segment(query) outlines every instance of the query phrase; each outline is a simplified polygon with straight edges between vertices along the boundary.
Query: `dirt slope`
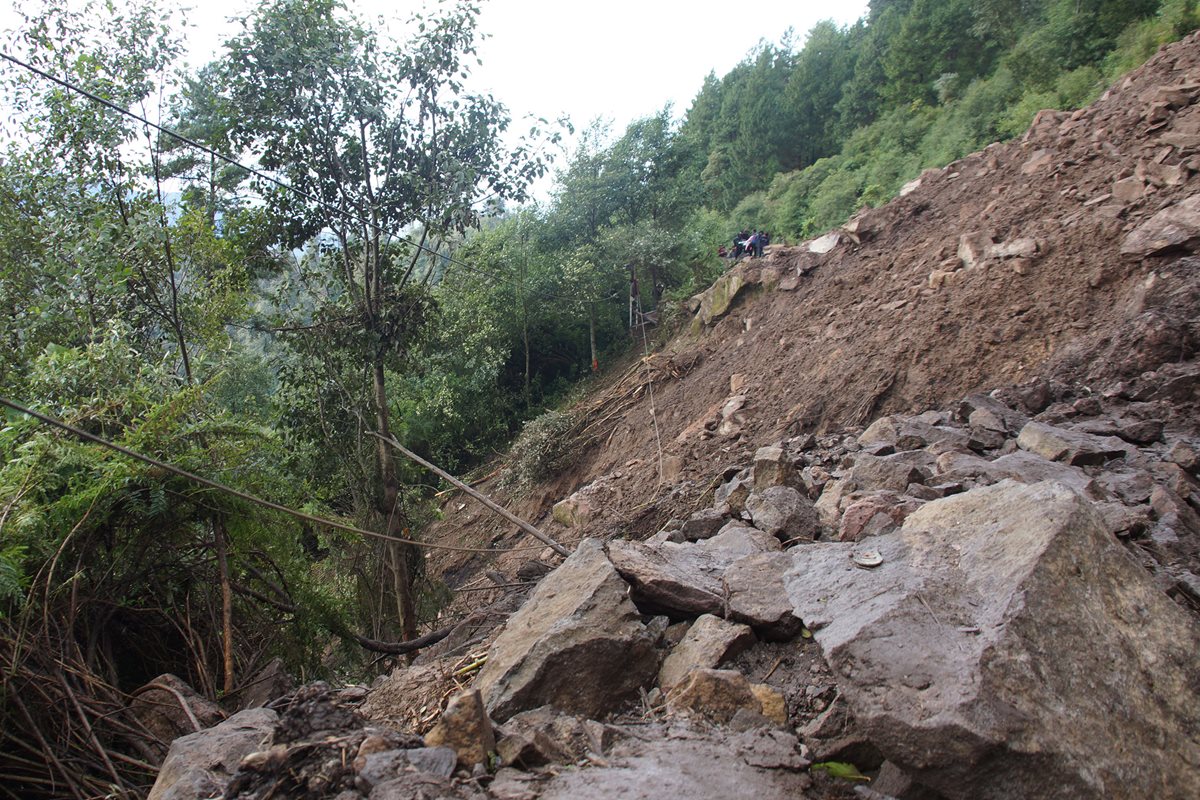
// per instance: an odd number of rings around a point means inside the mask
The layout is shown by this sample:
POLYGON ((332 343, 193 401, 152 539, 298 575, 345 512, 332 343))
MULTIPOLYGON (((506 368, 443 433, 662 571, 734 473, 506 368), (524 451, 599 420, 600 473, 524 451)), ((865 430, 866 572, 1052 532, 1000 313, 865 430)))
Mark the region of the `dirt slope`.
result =
MULTIPOLYGON (((922 176, 917 187, 883 207, 865 212, 829 253, 819 256, 806 245, 780 249, 734 268, 749 281, 728 313, 708 326, 695 322, 644 363, 625 372, 580 405, 587 439, 573 468, 521 499, 506 499, 510 507, 568 545, 586 535, 646 537, 667 520, 700 507, 720 471, 781 436, 862 426, 883 414, 937 408, 972 392, 1040 380, 1069 383, 1099 391, 1169 363, 1193 358, 1200 335, 1200 266, 1181 249, 1154 256, 1122 255, 1122 243, 1147 219, 1198 191, 1200 176, 1200 38, 1195 34, 1167 48, 1110 90, 1095 105, 1072 114, 1043 111, 1023 139, 989 148, 922 176), (587 523, 566 528, 550 519, 550 505, 591 483, 592 508, 587 523), (971 245, 990 242, 1010 250, 969 268, 971 245), (721 409, 740 395, 745 404, 721 426, 721 409)), ((471 500, 456 494, 444 506, 444 519, 425 534, 432 539, 476 545, 529 544, 471 500)), ((454 587, 464 584, 482 566, 479 557, 432 555, 429 568, 454 587)), ((500 558, 493 566, 509 578, 538 551, 528 549, 500 558)), ((1174 423, 1195 426, 1186 416, 1174 423)))

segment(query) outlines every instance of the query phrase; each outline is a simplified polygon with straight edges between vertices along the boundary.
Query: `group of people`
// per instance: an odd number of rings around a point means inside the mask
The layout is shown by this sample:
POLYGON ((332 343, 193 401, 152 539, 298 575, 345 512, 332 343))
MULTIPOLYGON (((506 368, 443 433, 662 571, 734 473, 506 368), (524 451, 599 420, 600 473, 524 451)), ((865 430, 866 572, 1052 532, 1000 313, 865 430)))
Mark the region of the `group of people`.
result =
POLYGON ((746 254, 756 257, 761 257, 765 248, 770 242, 770 237, 768 233, 759 230, 751 231, 744 230, 733 236, 733 249, 731 253, 724 246, 720 247, 718 253, 722 258, 731 257, 735 260, 746 254))

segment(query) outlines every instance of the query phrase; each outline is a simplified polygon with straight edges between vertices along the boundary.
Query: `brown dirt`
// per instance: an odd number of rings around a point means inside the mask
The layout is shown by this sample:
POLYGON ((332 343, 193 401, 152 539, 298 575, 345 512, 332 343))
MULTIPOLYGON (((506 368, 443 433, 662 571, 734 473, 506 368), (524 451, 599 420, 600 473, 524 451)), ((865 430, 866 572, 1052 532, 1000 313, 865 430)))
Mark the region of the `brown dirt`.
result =
MULTIPOLYGON (((1169 146, 1163 134, 1200 134, 1200 104, 1164 109, 1157 89, 1200 80, 1200 38, 1195 34, 1156 55, 1091 106, 1074 114, 1043 112, 1022 140, 996 145, 924 175, 918 189, 862 216, 861 244, 847 239, 824 257, 800 247, 777 247, 763 259, 737 266, 753 279, 765 269, 787 276, 804 272, 795 291, 752 287, 714 326, 679 333, 649 360, 649 368, 626 369, 578 407, 594 424, 573 468, 522 498, 498 498, 568 547, 585 536, 645 538, 672 518, 708 504, 707 494, 726 465, 746 462, 756 448, 789 435, 861 427, 880 415, 936 408, 978 391, 1041 379, 1085 384, 1098 390, 1169 362, 1193 358, 1200 333, 1197 314, 1200 267, 1176 254, 1140 259, 1120 255, 1120 244, 1129 231, 1161 209, 1194 194, 1200 184, 1198 151, 1169 146), (981 231, 1001 243, 1032 236, 1041 254, 1017 266, 1007 260, 955 273, 954 284, 930 289, 930 272, 956 264, 960 236, 981 231), (567 529, 550 519, 550 505, 598 479, 603 500, 588 525, 567 529), (1124 203, 1108 196, 1119 178, 1156 172, 1156 165, 1183 166, 1182 186, 1152 185, 1146 197, 1124 203), (730 377, 744 374, 747 400, 740 429, 726 437, 705 428, 731 393, 730 377), (664 463, 675 476, 659 481, 660 458, 646 377, 651 374, 664 463)), ((480 546, 532 544, 470 499, 455 493, 444 505, 444 519, 424 534, 428 539, 480 546)), ((512 579, 522 562, 550 556, 534 548, 497 558, 432 553, 428 567, 454 588, 479 586, 478 572, 489 567, 512 579)), ((456 607, 478 607, 495 599, 498 591, 460 594, 456 607)))

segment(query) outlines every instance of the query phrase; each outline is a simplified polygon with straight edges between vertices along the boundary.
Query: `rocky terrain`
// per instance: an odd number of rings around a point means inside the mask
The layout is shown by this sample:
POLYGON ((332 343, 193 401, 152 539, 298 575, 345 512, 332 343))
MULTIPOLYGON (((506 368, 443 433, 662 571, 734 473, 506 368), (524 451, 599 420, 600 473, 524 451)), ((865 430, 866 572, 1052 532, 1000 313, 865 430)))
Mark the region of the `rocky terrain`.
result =
MULTIPOLYGON (((293 692, 280 681, 219 725, 194 715, 171 746, 152 797, 533 798, 603 797, 1188 798, 1200 796, 1200 367, 1200 193, 1200 37, 1166 48, 1086 110, 1040 113, 1027 135, 920 176, 894 201, 825 236, 739 265, 689 305, 686 329, 580 404, 575 465, 508 505, 571 548, 572 556, 522 548, 488 563, 458 556, 431 557, 427 565, 457 591, 455 632, 367 689, 310 685, 293 692)), ((525 547, 530 543, 465 496, 453 495, 433 536, 463 543, 525 547)))

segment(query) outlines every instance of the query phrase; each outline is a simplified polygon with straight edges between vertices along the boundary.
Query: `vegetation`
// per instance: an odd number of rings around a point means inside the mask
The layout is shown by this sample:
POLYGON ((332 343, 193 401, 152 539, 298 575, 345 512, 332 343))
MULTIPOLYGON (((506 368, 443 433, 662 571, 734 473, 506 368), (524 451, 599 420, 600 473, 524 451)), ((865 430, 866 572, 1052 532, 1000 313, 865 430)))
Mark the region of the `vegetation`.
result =
POLYGON ((1119 75, 1198 24, 1196 3, 1185 0, 876 0, 852 27, 820 22, 797 45, 791 32, 758 47, 727 75, 707 77, 680 120, 668 107, 615 132, 601 121, 580 132, 545 204, 528 203, 528 187, 550 167, 544 155, 563 130, 541 120, 521 139, 499 101, 469 92, 478 9, 464 0, 407 21, 395 41, 356 17, 341 0, 273 0, 252 13, 213 63, 177 77, 181 21, 153 0, 138 0, 119 15, 100 2, 71 12, 49 3, 29 10, 13 55, 137 114, 157 107, 170 126, 211 149, 201 151, 24 70, 3 73, 10 114, 0 175, 0 302, 4 316, 0 393, 110 441, 280 504, 393 536, 369 541, 268 510, 8 412, 0 442, 0 661, 5 671, 0 767, 31 795, 56 792, 35 782, 44 762, 59 756, 56 779, 78 797, 136 791, 153 772, 139 754, 147 736, 122 711, 126 694, 162 672, 175 672, 211 697, 230 697, 273 655, 304 675, 357 669, 363 642, 412 640, 446 594, 423 574, 421 553, 394 539, 418 537, 432 514, 430 476, 395 457, 382 440, 391 436, 451 470, 467 471, 500 449, 523 427, 504 479, 516 490, 560 468, 573 416, 553 409, 581 378, 605 369, 629 349, 630 278, 638 280, 632 311, 668 310, 720 274, 716 248, 742 227, 763 228, 786 240, 817 235, 863 207, 883 203, 920 172, 1022 132, 1041 107, 1081 107, 1119 75), (80 714, 65 720, 58 710, 83 697, 80 714), (106 746, 134 755, 112 765, 106 746))

